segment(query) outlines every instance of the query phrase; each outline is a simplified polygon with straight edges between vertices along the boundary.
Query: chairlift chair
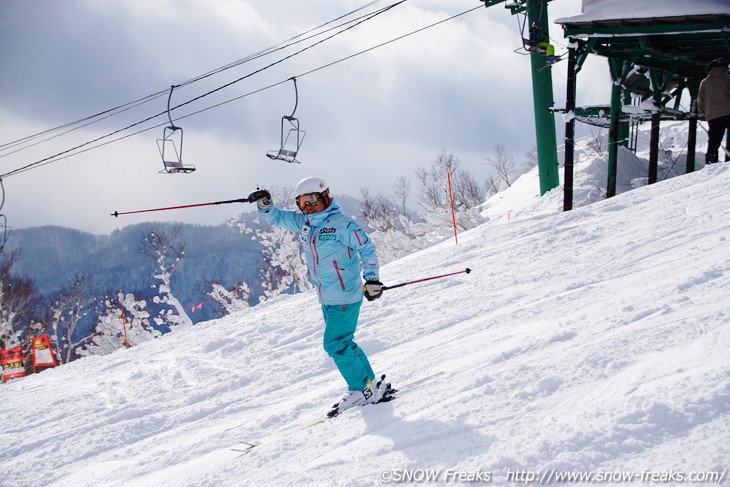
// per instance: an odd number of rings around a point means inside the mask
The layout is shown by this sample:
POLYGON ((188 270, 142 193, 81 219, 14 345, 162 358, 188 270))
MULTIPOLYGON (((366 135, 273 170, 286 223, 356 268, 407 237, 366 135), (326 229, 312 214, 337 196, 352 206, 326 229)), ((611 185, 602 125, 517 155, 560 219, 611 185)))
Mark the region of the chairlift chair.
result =
POLYGON ((295 118, 291 116, 284 116, 281 120, 281 144, 279 150, 272 150, 267 152, 267 157, 273 160, 282 160, 289 163, 300 163, 296 158, 297 154, 307 132, 299 129, 299 121, 295 118), (290 128, 286 131, 287 121, 290 128))
POLYGON ((156 141, 163 162, 164 168, 160 173, 176 174, 177 173, 189 173, 196 170, 195 165, 184 165, 182 160, 183 142, 183 129, 175 125, 172 120, 170 110, 170 103, 173 91, 176 86, 172 84, 168 101, 168 105, 167 112, 170 123, 171 124, 163 129, 163 138, 156 141), (175 140, 179 141, 176 146, 175 140))
POLYGON ((172 125, 164 128, 162 139, 157 139, 158 148, 165 168, 159 173, 167 173, 171 174, 180 173, 189 173, 196 170, 195 165, 184 165, 182 161, 183 133, 183 128, 172 125), (178 145, 175 144, 175 139, 178 139, 178 145))
POLYGON ((7 219, 4 214, 0 214, 0 255, 5 255, 3 251, 9 235, 11 230, 7 223, 7 219))
MULTIPOLYGON (((7 219, 4 214, 0 214, 0 255, 5 255, 3 251, 9 235, 11 230, 7 223, 7 219)), ((5 198, 5 194, 4 185, 2 180, 0 177, 0 210, 4 206, 5 198)))
POLYGON ((294 82, 295 94, 295 102, 294 109, 291 115, 282 117, 281 121, 280 146, 279 150, 272 150, 267 152, 266 156, 273 160, 282 160, 289 163, 301 163, 296 158, 298 152, 307 133, 299 128, 299 121, 294 116, 298 103, 298 91, 295 77, 290 79, 294 82), (287 131, 287 122, 289 128, 287 131))

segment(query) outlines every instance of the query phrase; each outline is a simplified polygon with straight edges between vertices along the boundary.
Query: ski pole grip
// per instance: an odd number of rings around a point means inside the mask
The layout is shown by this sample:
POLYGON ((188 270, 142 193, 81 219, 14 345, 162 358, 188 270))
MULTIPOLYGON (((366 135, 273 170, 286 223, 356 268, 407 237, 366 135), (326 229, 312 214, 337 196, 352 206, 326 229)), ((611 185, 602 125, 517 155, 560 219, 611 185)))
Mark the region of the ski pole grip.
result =
POLYGON ((266 190, 259 190, 252 192, 247 198, 248 203, 253 203, 260 199, 265 198, 271 199, 271 194, 266 190))

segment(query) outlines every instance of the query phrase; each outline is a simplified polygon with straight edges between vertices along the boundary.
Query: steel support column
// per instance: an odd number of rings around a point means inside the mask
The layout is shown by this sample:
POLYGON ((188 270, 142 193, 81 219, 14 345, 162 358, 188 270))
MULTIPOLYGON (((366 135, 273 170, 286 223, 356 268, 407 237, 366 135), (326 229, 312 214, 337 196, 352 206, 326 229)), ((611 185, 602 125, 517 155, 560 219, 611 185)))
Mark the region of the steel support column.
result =
POLYGON ((692 81, 688 84, 688 88, 690 95, 690 114, 688 132, 686 168, 686 173, 692 173, 695 169, 696 147, 697 136, 698 116, 697 102, 699 83, 693 82, 692 81))
POLYGON ((659 96, 655 94, 654 100, 657 105, 656 111, 652 114, 651 121, 650 144, 650 149, 648 175, 648 184, 653 184, 657 182, 658 168, 658 157, 661 115, 659 109, 659 96))
POLYGON ((576 109, 576 91, 577 51, 575 47, 570 47, 568 51, 567 83, 566 98, 566 112, 568 116, 565 126, 564 149, 565 147, 564 174, 564 211, 572 210, 573 204, 574 159, 575 107, 576 109))
MULTIPOLYGON (((531 61, 534 109, 534 113, 540 182, 540 192, 541 196, 559 185, 559 171, 557 155, 556 129, 554 115, 549 109, 554 106, 551 67, 546 67, 546 57, 537 53, 530 54, 531 61)), ((541 26, 542 32, 549 34, 547 0, 527 0, 527 10, 528 22, 531 27, 535 22, 541 26)))
POLYGON ((608 167, 606 197, 609 198, 616 195, 617 164, 619 140, 619 122, 621 110, 623 88, 621 84, 622 70, 623 63, 618 60, 609 58, 608 61, 612 79, 610 124, 609 129, 607 149, 608 155, 608 167))

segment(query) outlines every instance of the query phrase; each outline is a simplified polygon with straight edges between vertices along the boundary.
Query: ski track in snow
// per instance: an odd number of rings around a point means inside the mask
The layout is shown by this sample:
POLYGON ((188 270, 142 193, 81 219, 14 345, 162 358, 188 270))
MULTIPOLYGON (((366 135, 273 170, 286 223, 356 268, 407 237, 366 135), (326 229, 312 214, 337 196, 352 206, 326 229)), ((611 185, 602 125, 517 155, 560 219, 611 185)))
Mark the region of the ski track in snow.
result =
POLYGON ((322 418, 345 388, 321 346, 322 320, 314 292, 279 298, 238 314, 201 324, 105 357, 90 357, 2 386, 0 412, 0 485, 97 486, 380 485, 381 470, 414 468, 492 472, 494 485, 508 485, 508 470, 546 471, 722 471, 730 466, 730 335, 728 331, 730 275, 730 164, 720 164, 564 213, 537 211, 562 205, 558 194, 548 194, 537 202, 520 194, 536 177, 533 170, 483 211, 504 214, 517 201, 533 210, 508 219, 499 218, 459 236, 459 246, 447 241, 384 266, 380 277, 386 284, 470 268, 474 272, 388 291, 381 300, 364 304, 357 338, 378 373, 387 373, 395 387, 432 374, 445 373, 404 393, 394 402, 354 409, 314 427, 292 432, 245 455, 231 449, 286 428, 299 428, 322 418))

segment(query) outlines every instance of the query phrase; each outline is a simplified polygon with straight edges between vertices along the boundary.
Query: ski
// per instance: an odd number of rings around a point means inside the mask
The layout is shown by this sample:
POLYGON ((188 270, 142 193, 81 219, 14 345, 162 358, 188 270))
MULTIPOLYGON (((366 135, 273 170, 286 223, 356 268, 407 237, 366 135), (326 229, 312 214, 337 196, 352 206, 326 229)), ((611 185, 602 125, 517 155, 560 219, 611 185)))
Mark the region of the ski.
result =
POLYGON ((238 452, 246 455, 256 448, 259 448, 267 444, 269 444, 290 435, 316 426, 325 422, 328 418, 324 418, 307 425, 285 428, 255 440, 246 441, 242 441, 238 447, 231 448, 232 451, 238 452))
MULTIPOLYGON (((387 402, 386 397, 390 397, 395 391, 392 387, 390 383, 384 383, 386 376, 384 373, 380 378, 376 384, 376 390, 379 391, 382 386, 384 388, 380 398, 374 401, 369 402, 359 405, 362 406, 373 404, 377 404, 383 402, 387 402)), ((328 413, 326 418, 333 418, 344 412, 339 410, 340 403, 336 403, 328 413)))
POLYGON ((424 384, 435 380, 447 374, 445 371, 441 371, 422 378, 408 383, 402 386, 400 390, 391 388, 385 393, 388 395, 384 395, 384 398, 379 401, 379 403, 392 401, 393 400, 400 396, 399 392, 407 391, 424 384))
MULTIPOLYGON (((241 441, 239 445, 231 448, 230 450, 246 455, 262 447, 294 434, 317 426, 322 424, 328 420, 339 416, 341 412, 332 416, 325 417, 307 425, 298 425, 286 427, 256 439, 241 441)), ((378 404, 392 401, 407 391, 426 383, 437 379, 442 376, 446 375, 446 371, 441 371, 429 376, 413 381, 402 386, 398 389, 394 389, 390 384, 386 384, 388 387, 379 401, 375 403, 368 403, 363 405, 374 404, 378 404)))
POLYGON ((550 68, 555 64, 563 59, 560 57, 556 57, 556 59, 555 60, 546 62, 545 66, 542 67, 537 70, 536 73, 539 73, 545 69, 550 68))

